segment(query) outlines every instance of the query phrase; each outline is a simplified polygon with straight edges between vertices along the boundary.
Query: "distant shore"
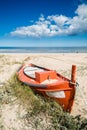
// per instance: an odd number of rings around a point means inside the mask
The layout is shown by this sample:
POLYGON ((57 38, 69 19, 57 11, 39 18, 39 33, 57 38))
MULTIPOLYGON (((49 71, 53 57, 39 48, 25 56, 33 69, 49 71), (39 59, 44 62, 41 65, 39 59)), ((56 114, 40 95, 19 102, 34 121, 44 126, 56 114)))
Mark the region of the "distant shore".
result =
POLYGON ((0 47, 0 53, 87 53, 87 46, 85 47, 0 47))

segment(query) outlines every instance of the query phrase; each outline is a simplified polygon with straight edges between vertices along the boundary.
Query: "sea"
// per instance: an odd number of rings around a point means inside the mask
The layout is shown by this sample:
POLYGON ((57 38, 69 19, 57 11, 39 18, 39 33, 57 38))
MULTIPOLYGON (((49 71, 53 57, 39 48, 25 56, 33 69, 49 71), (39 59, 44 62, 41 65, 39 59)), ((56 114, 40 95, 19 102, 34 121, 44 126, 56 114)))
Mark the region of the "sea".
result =
POLYGON ((87 47, 0 47, 0 53, 87 53, 87 47))

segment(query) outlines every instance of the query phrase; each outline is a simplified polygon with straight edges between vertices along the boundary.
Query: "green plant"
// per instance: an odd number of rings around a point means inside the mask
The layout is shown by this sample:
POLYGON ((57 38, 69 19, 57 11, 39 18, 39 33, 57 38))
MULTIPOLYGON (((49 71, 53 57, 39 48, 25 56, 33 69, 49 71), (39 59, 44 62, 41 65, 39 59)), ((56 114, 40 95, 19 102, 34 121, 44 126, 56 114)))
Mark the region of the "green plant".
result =
POLYGON ((69 113, 63 112, 62 108, 54 101, 50 99, 47 99, 43 97, 38 94, 34 94, 36 93, 30 89, 29 86, 27 86, 18 81, 17 76, 15 75, 10 79, 8 84, 7 84, 5 88, 5 93, 6 91, 9 95, 9 90, 11 95, 18 97, 17 98, 19 101, 20 99, 20 104, 26 109, 26 113, 23 118, 25 122, 25 125, 30 125, 30 123, 33 129, 33 126, 36 130, 40 129, 41 130, 86 130, 87 128, 87 119, 85 119, 80 116, 72 117, 69 113))

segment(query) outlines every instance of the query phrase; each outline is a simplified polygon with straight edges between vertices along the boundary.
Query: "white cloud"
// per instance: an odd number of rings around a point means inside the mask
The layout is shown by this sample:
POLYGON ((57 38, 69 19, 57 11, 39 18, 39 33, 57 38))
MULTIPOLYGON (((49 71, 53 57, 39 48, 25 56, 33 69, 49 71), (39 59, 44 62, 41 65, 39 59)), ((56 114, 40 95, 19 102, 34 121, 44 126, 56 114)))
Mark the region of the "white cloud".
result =
POLYGON ((50 21, 54 21, 57 25, 61 26, 65 24, 64 23, 68 20, 69 20, 69 18, 65 16, 61 15, 60 16, 56 15, 51 15, 53 16, 48 16, 48 18, 50 21))
POLYGON ((68 33, 75 34, 83 33, 87 32, 87 5, 83 4, 79 6, 75 12, 77 15, 78 16, 75 16, 70 20, 68 22, 70 25, 68 29, 68 33))
POLYGON ((39 24, 41 25, 38 24, 36 25, 29 26, 17 28, 14 32, 11 32, 11 35, 15 36, 13 35, 24 36, 31 36, 35 37, 44 36, 48 35, 50 31, 46 24, 39 24))
POLYGON ((29 36, 36 37, 41 37, 46 36, 47 38, 47 36, 51 37, 52 36, 67 35, 76 35, 78 34, 87 32, 87 6, 86 4, 82 4, 81 6, 80 4, 75 12, 76 14, 77 15, 72 18, 67 17, 63 15, 54 15, 48 16, 46 19, 42 13, 38 20, 39 21, 36 21, 33 25, 21 27, 16 28, 16 30, 10 33, 13 36, 23 36, 27 37, 25 36, 31 37, 29 36))
POLYGON ((77 15, 78 13, 78 16, 82 17, 86 17, 87 19, 87 5, 83 4, 79 6, 75 12, 77 15))
POLYGON ((42 13, 39 19, 39 21, 44 21, 45 19, 43 14, 42 13))

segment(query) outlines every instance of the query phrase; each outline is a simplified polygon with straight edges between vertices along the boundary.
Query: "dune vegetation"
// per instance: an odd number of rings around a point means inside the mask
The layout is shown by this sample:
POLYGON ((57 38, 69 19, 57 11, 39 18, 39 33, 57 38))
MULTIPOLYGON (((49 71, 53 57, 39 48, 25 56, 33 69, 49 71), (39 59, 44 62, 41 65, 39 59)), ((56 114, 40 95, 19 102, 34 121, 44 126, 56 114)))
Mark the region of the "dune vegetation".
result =
POLYGON ((19 130, 17 129, 24 130, 87 130, 87 119, 81 117, 80 115, 76 116, 75 117, 70 115, 69 113, 63 112, 62 108, 54 101, 49 99, 46 99, 37 93, 33 91, 27 86, 23 84, 17 79, 16 75, 15 75, 3 86, 3 90, 1 87, 0 94, 0 110, 2 110, 0 113, 0 129, 3 130, 19 130), (6 114, 4 115, 3 107, 7 107, 7 113, 9 113, 9 115, 8 119, 7 117, 4 116, 8 116, 8 114, 6 114), (14 112, 13 110, 13 115, 11 115, 10 110, 11 109, 13 109, 16 108, 14 112), (12 121, 12 123, 10 127, 9 125, 8 127, 8 122, 11 123, 12 121), (12 124, 16 124, 17 121, 18 123, 18 125, 16 125, 12 126, 12 124), (10 116, 13 116, 16 115, 13 119, 14 120, 10 120, 13 118, 10 116), (6 118, 9 120, 6 122, 6 118), (14 106, 16 105, 17 107, 14 106))

